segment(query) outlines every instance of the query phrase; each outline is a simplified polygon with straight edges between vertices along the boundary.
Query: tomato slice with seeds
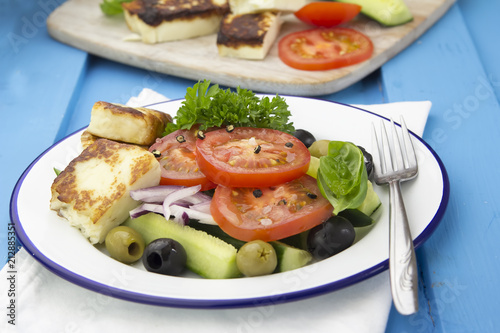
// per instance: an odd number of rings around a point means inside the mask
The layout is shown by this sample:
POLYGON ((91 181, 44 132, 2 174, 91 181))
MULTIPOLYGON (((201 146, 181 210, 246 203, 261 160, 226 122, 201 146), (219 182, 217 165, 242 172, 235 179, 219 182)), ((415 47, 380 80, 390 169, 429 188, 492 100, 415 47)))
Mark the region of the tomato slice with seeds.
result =
POLYGON ((259 187, 276 185, 290 181, 303 175, 307 172, 310 160, 310 153, 303 143, 292 135, 277 130, 262 128, 239 127, 230 132, 225 129, 220 129, 206 133, 204 139, 198 139, 196 145, 196 160, 201 171, 214 183, 230 187, 259 187))
POLYGON ((289 66, 297 69, 314 71, 334 69, 359 63, 368 59, 372 56, 373 50, 373 44, 369 38, 363 34, 355 30, 347 28, 333 27, 335 28, 318 28, 292 33, 284 37, 279 41, 278 48, 279 56, 282 61, 289 66))
POLYGON ((346 23, 358 15, 361 10, 361 6, 356 4, 332 2, 312 2, 307 4, 293 14, 304 23, 316 26, 327 27, 331 27, 346 23))
POLYGON ((161 176, 160 185, 173 185, 190 186, 201 185, 201 191, 213 189, 217 186, 207 178, 200 170, 197 164, 195 156, 196 143, 195 130, 178 130, 160 139, 150 147, 149 151, 156 155, 161 167, 161 176))
POLYGON ((332 214, 333 208, 329 201, 322 196, 318 188, 316 178, 306 175, 281 185, 263 188, 231 188, 223 186, 217 186, 211 204, 211 214, 221 229, 231 236, 244 241, 250 241, 259 239, 267 242, 285 238, 305 231, 327 220, 332 214))

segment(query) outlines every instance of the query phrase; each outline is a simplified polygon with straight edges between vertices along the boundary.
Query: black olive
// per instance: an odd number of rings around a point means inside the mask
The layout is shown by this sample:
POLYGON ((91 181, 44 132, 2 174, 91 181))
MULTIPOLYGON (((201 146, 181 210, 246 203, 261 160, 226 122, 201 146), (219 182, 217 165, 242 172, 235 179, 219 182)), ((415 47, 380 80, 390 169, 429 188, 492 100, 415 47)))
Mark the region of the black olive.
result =
POLYGON ((319 260, 325 259, 334 255, 348 248, 353 244, 355 236, 355 230, 352 224, 345 218, 338 216, 334 216, 325 222, 311 229, 308 235, 307 242, 308 250, 313 256, 315 258, 319 260))
POLYGON ((316 141, 315 137, 308 131, 303 129, 298 129, 293 133, 293 137, 294 136, 298 139, 308 148, 312 145, 312 143, 316 141))
POLYGON ((180 143, 184 143, 186 141, 183 135, 178 135, 177 137, 176 135, 176 140, 180 143))
POLYGON ((369 178, 371 176, 373 169, 373 158, 371 154, 366 151, 362 146, 358 146, 358 148, 362 151, 364 159, 366 170, 369 178))
POLYGON ((161 157, 161 152, 155 149, 152 151, 152 153, 153 155, 158 158, 161 157))
POLYGON ((144 251, 142 259, 144 266, 148 271, 168 275, 178 275, 182 273, 185 268, 187 257, 186 252, 183 246, 175 240, 168 238, 160 238, 151 242, 144 251))
POLYGON ((259 145, 254 148, 254 153, 256 154, 260 153, 261 149, 261 146, 259 145))

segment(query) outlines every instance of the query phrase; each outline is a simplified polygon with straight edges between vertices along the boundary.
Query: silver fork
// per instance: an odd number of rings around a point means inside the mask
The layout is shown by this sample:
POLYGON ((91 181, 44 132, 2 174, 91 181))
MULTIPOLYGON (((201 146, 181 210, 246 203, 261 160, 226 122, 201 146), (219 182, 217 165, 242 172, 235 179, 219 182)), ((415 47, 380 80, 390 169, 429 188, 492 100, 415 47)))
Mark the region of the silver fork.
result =
POLYGON ((418 171, 417 159, 411 138, 403 118, 401 116, 401 140, 393 120, 391 120, 392 143, 389 139, 384 121, 380 122, 380 134, 377 138, 377 132, 373 124, 374 141, 379 149, 374 149, 378 156, 378 168, 375 164, 374 180, 378 185, 389 184, 390 209, 389 256, 389 267, 392 297, 396 309, 403 315, 409 315, 418 311, 418 276, 416 258, 404 203, 399 182, 417 177, 418 171))

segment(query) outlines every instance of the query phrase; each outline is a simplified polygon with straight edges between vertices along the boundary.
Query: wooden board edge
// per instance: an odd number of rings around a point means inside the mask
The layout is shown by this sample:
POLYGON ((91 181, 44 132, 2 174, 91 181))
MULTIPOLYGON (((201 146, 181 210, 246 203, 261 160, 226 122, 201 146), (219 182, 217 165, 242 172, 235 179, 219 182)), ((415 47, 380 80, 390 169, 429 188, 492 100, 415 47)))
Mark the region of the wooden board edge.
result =
POLYGON ((107 59, 149 71, 180 77, 197 81, 203 78, 224 86, 235 87, 235 82, 238 82, 238 86, 258 92, 267 93, 276 93, 288 95, 311 96, 319 96, 338 92, 361 80, 378 69, 386 62, 410 45, 442 17, 455 2, 455 0, 445 0, 441 6, 412 31, 404 36, 400 43, 394 47, 383 51, 368 62, 360 64, 358 70, 351 71, 347 74, 334 80, 324 82, 299 84, 289 83, 285 84, 277 82, 238 76, 238 73, 218 73, 188 66, 173 65, 166 62, 161 62, 123 52, 116 52, 113 56, 104 48, 75 34, 71 34, 63 30, 56 29, 52 21, 52 14, 47 20, 47 29, 50 36, 56 40, 94 55, 107 59))

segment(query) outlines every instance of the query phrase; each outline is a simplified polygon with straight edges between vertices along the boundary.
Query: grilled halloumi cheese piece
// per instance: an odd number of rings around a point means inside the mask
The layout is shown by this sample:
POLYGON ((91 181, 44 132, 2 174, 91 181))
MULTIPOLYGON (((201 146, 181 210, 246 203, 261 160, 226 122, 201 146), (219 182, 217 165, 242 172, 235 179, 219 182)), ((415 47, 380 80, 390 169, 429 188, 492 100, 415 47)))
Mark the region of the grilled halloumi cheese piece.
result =
POLYGON ((84 131, 83 131, 80 139, 82 148, 85 149, 99 139, 100 139, 100 137, 93 135, 86 130, 84 131))
POLYGON ((172 122, 172 117, 165 113, 151 109, 138 107, 134 108, 118 104, 99 101, 95 103, 92 109, 90 123, 87 132, 97 137, 103 138, 140 145, 148 146, 154 143, 156 139, 162 135, 167 123, 172 122))
POLYGON ((260 13, 240 15, 228 14, 223 18, 217 38, 217 44, 219 55, 231 57, 257 60, 264 59, 277 37, 282 23, 279 12, 264 12, 260 13))
POLYGON ((225 13, 229 11, 229 6, 226 0, 198 0, 194 1, 186 0, 135 0, 128 3, 122 3, 126 22, 130 30, 140 35, 144 43, 152 44, 162 42, 187 39, 216 33, 219 27, 221 19, 225 13))
POLYGON ((230 9, 233 14, 238 15, 252 13, 256 13, 266 11, 275 11, 292 13, 298 10, 307 4, 307 0, 229 0, 230 9))
POLYGON ((79 228, 84 236, 93 244, 102 243, 110 229, 121 224, 129 215, 130 210, 137 207, 139 203, 130 197, 129 191, 158 185, 161 177, 160 165, 154 155, 138 146, 120 143, 105 139, 99 139, 87 148, 66 167, 55 179, 51 188, 52 195, 50 204, 50 208, 69 221, 72 226, 79 228))

